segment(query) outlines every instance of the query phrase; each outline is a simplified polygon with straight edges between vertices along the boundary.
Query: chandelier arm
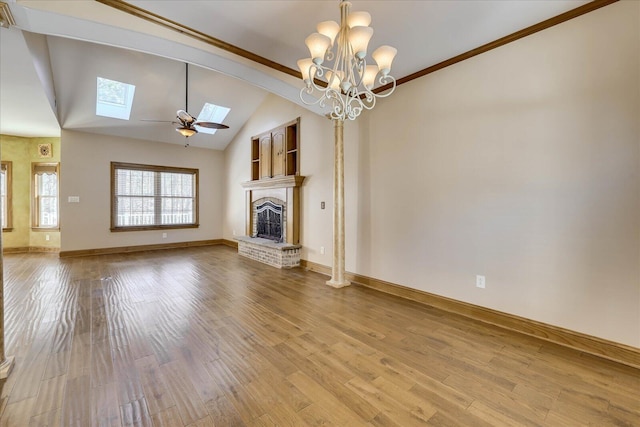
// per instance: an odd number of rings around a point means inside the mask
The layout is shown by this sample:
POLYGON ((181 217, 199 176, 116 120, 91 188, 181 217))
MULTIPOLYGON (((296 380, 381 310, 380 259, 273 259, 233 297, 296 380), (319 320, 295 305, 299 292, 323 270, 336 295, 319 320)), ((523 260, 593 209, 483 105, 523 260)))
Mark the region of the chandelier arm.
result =
POLYGON ((372 93, 375 97, 379 98, 383 98, 387 97, 392 94, 395 90, 396 86, 396 79, 389 75, 385 75, 387 76, 381 76, 378 81, 383 86, 388 84, 391 83, 392 85, 390 88, 381 93, 372 93))
POLYGON ((311 87, 303 87, 300 92, 300 99, 304 104, 309 105, 314 105, 318 104, 324 108, 325 104, 324 105, 325 98, 324 96, 320 98, 316 98, 316 97, 312 95, 314 91, 311 87), (306 93, 309 96, 305 96, 306 93))
POLYGON ((334 55, 333 50, 332 51, 333 46, 330 46, 327 50, 325 57, 325 60, 330 61, 331 61, 334 59, 334 55))
POLYGON ((313 88, 313 90, 324 91, 325 89, 324 87, 320 86, 316 83, 316 79, 318 79, 325 75, 325 71, 329 70, 329 69, 321 65, 312 64, 309 70, 310 80, 310 84, 313 88))
POLYGON ((376 103, 377 96, 368 90, 367 92, 363 93, 363 96, 359 97, 359 99, 362 105, 365 109, 370 110, 374 108, 376 103))
POLYGON ((352 120, 359 116, 362 111, 366 106, 365 105, 359 97, 355 98, 350 98, 348 104, 349 118, 352 120))
POLYGON ((333 89, 328 89, 326 92, 326 100, 333 100, 333 110, 330 116, 335 119, 339 119, 344 120, 346 107, 345 102, 340 93, 333 89))

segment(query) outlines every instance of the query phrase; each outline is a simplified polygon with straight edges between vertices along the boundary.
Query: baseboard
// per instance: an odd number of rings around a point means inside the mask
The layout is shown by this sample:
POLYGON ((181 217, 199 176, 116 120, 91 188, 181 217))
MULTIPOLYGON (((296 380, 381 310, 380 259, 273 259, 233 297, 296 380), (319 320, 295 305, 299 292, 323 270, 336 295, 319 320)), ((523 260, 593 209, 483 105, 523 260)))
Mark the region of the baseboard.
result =
POLYGON ((34 253, 59 253, 61 248, 53 247, 35 247, 29 246, 31 247, 3 247, 2 252, 5 254, 34 253))
MULTIPOLYGON (((496 326, 571 348, 575 350, 607 359, 629 366, 640 369, 640 349, 578 332, 483 307, 459 301, 369 277, 346 272, 345 278, 352 282, 393 295, 419 302, 453 313, 496 326)), ((301 267, 326 275, 331 275, 331 268, 326 266, 305 260, 301 260, 301 267)))
POLYGON ((99 255, 128 253, 146 251, 151 251, 171 249, 196 247, 216 245, 224 244, 223 239, 215 239, 211 240, 180 242, 160 244, 144 245, 106 248, 89 249, 85 250, 63 251, 59 253, 60 258, 67 257, 74 257, 99 255))
POLYGON ((233 248, 238 248, 238 242, 234 240, 222 239, 222 244, 233 248))

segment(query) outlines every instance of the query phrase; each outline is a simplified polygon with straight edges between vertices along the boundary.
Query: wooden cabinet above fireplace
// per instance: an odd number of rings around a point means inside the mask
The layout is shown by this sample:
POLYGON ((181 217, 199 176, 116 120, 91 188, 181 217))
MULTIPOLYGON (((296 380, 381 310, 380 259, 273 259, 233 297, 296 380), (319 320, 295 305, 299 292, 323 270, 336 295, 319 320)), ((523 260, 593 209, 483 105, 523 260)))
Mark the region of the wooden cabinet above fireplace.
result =
POLYGON ((300 118, 264 133, 258 135, 251 138, 251 172, 252 180, 257 180, 268 179, 291 175, 299 175, 299 128, 300 118))

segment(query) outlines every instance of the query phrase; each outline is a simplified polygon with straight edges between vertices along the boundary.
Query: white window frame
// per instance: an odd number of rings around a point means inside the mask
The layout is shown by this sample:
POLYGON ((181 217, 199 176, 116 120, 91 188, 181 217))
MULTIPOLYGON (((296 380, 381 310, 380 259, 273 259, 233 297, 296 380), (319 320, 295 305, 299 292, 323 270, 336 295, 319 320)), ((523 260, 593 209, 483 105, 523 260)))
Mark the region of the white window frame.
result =
POLYGON ((1 172, 4 177, 4 181, 6 185, 6 189, 2 189, 2 221, 2 231, 12 231, 12 182, 12 161, 1 161, 1 172))
POLYGON ((32 229, 37 230, 58 230, 60 225, 59 194, 59 186, 60 182, 59 177, 59 163, 32 163, 32 229), (40 223, 40 206, 43 197, 53 197, 51 196, 41 196, 37 184, 37 176, 44 174, 55 174, 57 182, 55 199, 56 203, 56 223, 53 225, 49 225, 45 226, 40 223))

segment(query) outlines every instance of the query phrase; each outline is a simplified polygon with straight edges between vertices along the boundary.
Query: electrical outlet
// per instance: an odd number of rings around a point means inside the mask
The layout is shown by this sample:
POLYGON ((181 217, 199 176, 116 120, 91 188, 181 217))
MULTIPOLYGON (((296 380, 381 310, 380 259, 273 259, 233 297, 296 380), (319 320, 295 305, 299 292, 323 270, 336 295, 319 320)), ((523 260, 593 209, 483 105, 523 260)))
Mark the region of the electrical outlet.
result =
POLYGON ((236 236, 236 231, 234 228, 233 232, 233 236, 236 236))
POLYGON ((45 235, 45 240, 48 241, 50 240, 50 235, 46 234, 48 235, 45 235))
POLYGON ((485 288, 485 276, 479 275, 477 275, 476 278, 476 287, 481 288, 485 288))
POLYGON ((322 245, 320 248, 320 254, 323 255, 325 254, 325 249, 322 245))
POLYGON ((167 238, 167 233, 165 232, 162 233, 162 237, 163 239, 167 238))

